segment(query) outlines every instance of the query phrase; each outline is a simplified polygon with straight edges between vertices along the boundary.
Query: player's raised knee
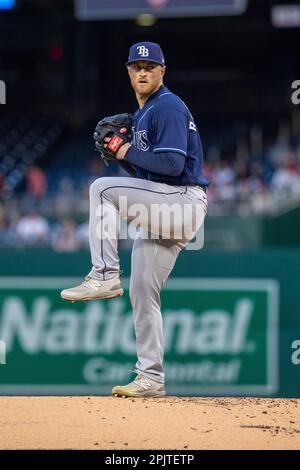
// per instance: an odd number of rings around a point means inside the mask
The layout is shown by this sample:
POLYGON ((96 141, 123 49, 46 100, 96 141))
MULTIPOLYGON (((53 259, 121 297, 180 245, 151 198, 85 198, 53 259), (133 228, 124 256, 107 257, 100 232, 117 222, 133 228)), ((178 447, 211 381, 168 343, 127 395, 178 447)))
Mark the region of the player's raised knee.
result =
POLYGON ((89 193, 90 191, 90 196, 94 196, 95 195, 100 196, 103 191, 108 188, 112 186, 113 182, 112 183, 113 178, 109 177, 100 177, 102 178, 97 178, 90 186, 89 193))

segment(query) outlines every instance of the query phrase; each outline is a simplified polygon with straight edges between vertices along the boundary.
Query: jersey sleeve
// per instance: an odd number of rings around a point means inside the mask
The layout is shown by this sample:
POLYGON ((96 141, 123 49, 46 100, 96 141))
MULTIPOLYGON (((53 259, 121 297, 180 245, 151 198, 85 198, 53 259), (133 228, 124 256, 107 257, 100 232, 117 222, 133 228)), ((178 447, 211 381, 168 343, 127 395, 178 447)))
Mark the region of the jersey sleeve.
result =
POLYGON ((187 157, 188 131, 189 133, 188 124, 188 119, 184 112, 171 108, 167 108, 163 109, 159 109, 155 118, 154 122, 156 137, 156 143, 153 149, 153 153, 160 152, 172 152, 181 154, 187 157))

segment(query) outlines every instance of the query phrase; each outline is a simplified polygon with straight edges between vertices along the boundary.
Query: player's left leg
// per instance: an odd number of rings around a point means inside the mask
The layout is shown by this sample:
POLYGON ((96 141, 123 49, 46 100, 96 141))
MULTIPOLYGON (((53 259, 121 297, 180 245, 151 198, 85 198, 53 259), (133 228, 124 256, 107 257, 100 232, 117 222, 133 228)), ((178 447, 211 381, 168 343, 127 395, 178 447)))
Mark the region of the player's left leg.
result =
MULTIPOLYGON (((72 301, 112 298, 123 294, 119 276, 118 237, 120 217, 124 217, 136 219, 136 209, 143 214, 140 220, 141 226, 150 231, 155 228, 168 236, 178 239, 183 236, 182 228, 187 229, 189 235, 194 230, 192 221, 195 214, 199 214, 196 225, 201 225, 205 214, 205 196, 202 190, 178 186, 172 186, 161 183, 140 179, 121 177, 123 178, 99 178, 90 186, 90 243, 92 263, 92 269, 83 283, 71 289, 66 289, 61 292, 61 298, 72 301), (177 229, 180 229, 179 238, 177 229), (170 215, 168 209, 172 209, 170 215), (162 214, 162 223, 160 222, 162 214)), ((184 229, 184 237, 193 238, 186 234, 184 229)))
POLYGON ((120 217, 118 203, 108 196, 106 192, 109 188, 114 187, 118 188, 128 185, 131 181, 135 182, 134 178, 105 177, 99 178, 92 183, 89 193, 90 197, 89 237, 92 265, 92 269, 81 284, 72 288, 61 290, 61 298, 72 302, 95 300, 107 298, 114 298, 123 295, 119 274, 120 270, 117 246, 118 246, 119 224, 120 217))

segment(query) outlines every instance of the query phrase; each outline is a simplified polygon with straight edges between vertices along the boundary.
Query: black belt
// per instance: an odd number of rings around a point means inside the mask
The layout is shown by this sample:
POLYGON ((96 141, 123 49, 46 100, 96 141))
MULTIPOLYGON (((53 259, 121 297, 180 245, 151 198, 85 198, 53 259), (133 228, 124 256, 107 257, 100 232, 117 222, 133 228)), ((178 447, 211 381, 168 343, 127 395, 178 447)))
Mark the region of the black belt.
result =
POLYGON ((189 187, 194 187, 202 189, 206 194, 207 188, 207 186, 198 185, 194 184, 190 184, 192 185, 186 185, 189 187))

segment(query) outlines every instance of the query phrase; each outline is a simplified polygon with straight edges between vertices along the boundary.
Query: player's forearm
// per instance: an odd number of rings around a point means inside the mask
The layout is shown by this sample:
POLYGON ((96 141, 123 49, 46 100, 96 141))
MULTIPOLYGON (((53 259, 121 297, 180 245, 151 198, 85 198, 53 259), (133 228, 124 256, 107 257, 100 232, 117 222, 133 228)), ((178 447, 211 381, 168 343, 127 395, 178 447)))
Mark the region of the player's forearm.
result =
POLYGON ((162 175, 179 176, 183 170, 185 161, 185 157, 179 153, 171 152, 159 152, 155 153, 148 151, 142 151, 137 149, 133 147, 130 147, 125 156, 124 161, 151 172, 162 175))

